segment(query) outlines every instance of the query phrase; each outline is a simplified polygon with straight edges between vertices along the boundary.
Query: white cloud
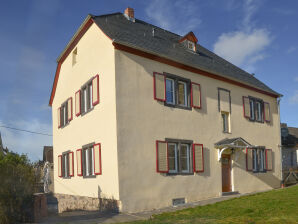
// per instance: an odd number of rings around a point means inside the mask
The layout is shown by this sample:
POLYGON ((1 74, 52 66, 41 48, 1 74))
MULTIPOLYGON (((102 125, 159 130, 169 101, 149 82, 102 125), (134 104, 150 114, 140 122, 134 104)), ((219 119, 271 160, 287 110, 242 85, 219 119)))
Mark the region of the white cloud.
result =
POLYGON ((287 53, 289 54, 294 52, 298 49, 297 48, 296 46, 290 46, 292 47, 288 48, 287 53))
POLYGON ((198 11, 199 11, 197 3, 191 2, 184 0, 176 1, 164 0, 162 1, 158 0, 154 0, 150 2, 150 4, 145 10, 146 14, 150 19, 154 21, 154 24, 160 27, 170 31, 175 32, 181 35, 184 35, 190 31, 197 28, 201 23, 201 19, 199 18, 198 11))
POLYGON ((291 96, 289 100, 290 104, 298 104, 298 90, 296 90, 294 94, 294 95, 291 96))
POLYGON ((268 30, 263 28, 257 28, 252 20, 253 16, 256 12, 258 8, 257 2, 253 0, 245 0, 243 6, 243 17, 241 25, 236 31, 226 32, 221 34, 218 38, 213 47, 215 53, 221 56, 234 64, 252 72, 255 70, 254 66, 256 62, 262 60, 266 57, 266 53, 264 51, 269 44, 271 43, 272 39, 268 30))
POLYGON ((260 53, 265 47, 269 45, 271 41, 269 33, 265 30, 261 29, 256 29, 249 33, 245 33, 244 31, 239 31, 227 33, 223 33, 218 39, 214 46, 214 52, 219 55, 238 66, 244 65, 245 63, 249 64, 253 64, 258 61, 264 59, 264 54, 260 53))
MULTIPOLYGON (((29 158, 33 161, 37 160, 42 159, 43 151, 43 146, 48 145, 52 145, 52 137, 50 136, 38 135, 30 133, 13 130, 0 127, 1 134, 4 147, 6 147, 10 150, 19 153, 27 154, 29 158)), ((52 134, 52 125, 50 124, 44 123, 36 119, 28 121, 18 120, 9 124, 4 123, 6 122, 0 121, 1 126, 3 123, 4 125, 16 128, 49 134, 52 134)))

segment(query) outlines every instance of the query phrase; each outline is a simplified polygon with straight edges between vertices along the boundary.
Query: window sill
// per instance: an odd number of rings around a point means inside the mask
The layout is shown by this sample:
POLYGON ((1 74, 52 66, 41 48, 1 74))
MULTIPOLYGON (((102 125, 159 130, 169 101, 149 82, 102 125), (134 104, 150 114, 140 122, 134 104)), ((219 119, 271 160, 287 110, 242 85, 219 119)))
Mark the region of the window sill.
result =
POLYGON ((92 175, 88 176, 83 176, 84 179, 92 178, 96 178, 96 175, 92 175))
POLYGON ((192 107, 188 106, 183 106, 175 104, 170 104, 166 102, 164 102, 164 105, 168 107, 177 108, 187 110, 192 110, 192 107))
POLYGON ((192 173, 184 173, 178 172, 180 173, 166 173, 167 176, 187 176, 194 175, 193 171, 192 173))
POLYGON ((226 132, 224 131, 221 133, 226 134, 232 134, 232 132, 226 132))

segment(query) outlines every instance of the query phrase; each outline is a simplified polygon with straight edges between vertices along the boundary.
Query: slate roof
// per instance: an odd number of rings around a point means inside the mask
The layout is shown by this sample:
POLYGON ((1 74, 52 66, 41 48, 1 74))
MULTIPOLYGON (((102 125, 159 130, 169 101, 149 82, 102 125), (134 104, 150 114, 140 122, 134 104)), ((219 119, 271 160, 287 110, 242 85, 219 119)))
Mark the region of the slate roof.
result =
POLYGON ((242 138, 241 137, 237 137, 235 138, 226 138, 216 143, 215 142, 215 146, 228 145, 232 144, 237 141, 239 140, 244 142, 248 144, 249 145, 251 144, 249 143, 242 138))
POLYGON ((288 135, 286 136, 282 136, 282 145, 285 146, 293 146, 298 145, 298 128, 292 127, 284 127, 282 128, 287 128, 288 130, 288 135))
POLYGON ((178 41, 183 37, 176 34, 158 27, 137 19, 133 22, 129 20, 121 13, 108 14, 110 15, 95 16, 91 15, 92 18, 105 34, 111 38, 114 42, 151 53, 163 57, 215 74, 223 77, 241 82, 273 94, 281 96, 282 95, 276 92, 252 75, 232 64, 205 48, 199 44, 197 44, 197 51, 196 53, 186 48, 183 44, 178 41), (154 28, 154 36, 151 34, 154 28))

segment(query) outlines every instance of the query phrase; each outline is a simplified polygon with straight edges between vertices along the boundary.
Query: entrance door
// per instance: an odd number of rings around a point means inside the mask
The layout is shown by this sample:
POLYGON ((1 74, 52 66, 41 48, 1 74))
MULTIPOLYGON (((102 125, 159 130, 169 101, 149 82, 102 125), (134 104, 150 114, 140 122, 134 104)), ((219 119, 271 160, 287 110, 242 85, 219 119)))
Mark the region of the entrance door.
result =
POLYGON ((231 159, 230 155, 227 155, 223 154, 222 157, 222 192, 231 192, 231 159))

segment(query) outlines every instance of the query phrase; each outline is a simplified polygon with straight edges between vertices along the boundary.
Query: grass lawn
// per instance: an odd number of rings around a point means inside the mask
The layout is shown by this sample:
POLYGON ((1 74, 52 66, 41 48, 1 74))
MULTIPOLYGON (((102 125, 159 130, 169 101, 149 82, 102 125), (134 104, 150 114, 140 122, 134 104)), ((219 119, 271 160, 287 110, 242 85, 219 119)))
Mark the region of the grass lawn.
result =
POLYGON ((298 185, 290 188, 274 190, 268 192, 255 194, 256 195, 245 196, 221 202, 215 204, 186 209, 174 212, 165 213, 158 215, 154 215, 152 219, 145 221, 130 222, 130 224, 162 224, 173 223, 177 224, 194 223, 251 223, 276 223, 280 224, 293 223, 298 223, 298 185))

